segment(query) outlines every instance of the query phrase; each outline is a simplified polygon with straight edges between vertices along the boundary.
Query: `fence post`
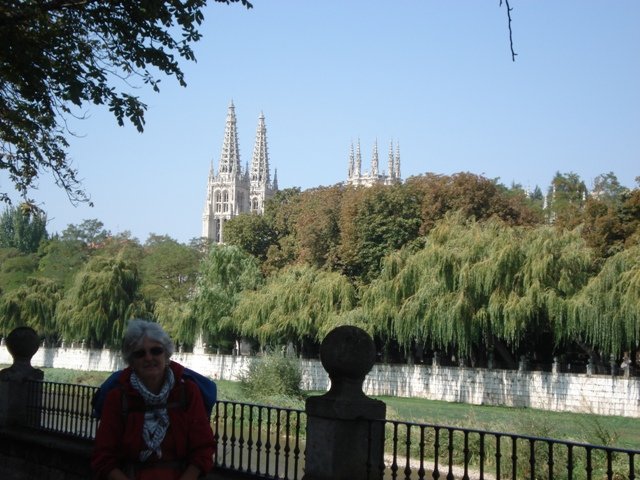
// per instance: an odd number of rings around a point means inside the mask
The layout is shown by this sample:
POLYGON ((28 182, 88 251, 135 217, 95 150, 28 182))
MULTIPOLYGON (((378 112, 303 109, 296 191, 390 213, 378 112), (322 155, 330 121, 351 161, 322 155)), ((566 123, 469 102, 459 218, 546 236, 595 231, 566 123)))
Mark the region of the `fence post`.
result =
POLYGON ((6 340, 6 346, 13 359, 13 363, 11 367, 0 370, 0 427, 24 425, 28 424, 27 400, 29 380, 43 380, 43 371, 31 367, 31 359, 39 347, 39 339, 37 333, 29 327, 19 327, 10 332, 6 340))
POLYGON ((311 397, 306 400, 307 428, 304 480, 348 480, 381 479, 384 456, 384 425, 380 420, 385 418, 386 406, 383 402, 367 397, 362 390, 363 381, 375 362, 375 345, 370 336, 360 328, 351 326, 341 326, 331 331, 322 342, 320 350, 321 361, 331 380, 330 390, 324 395, 311 397))

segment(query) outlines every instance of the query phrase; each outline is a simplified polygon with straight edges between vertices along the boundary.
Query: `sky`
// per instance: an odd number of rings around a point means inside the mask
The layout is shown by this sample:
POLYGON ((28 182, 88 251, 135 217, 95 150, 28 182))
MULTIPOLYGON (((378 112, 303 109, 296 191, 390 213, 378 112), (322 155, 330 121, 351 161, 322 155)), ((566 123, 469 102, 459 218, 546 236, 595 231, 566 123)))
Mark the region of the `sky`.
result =
POLYGON ((590 188, 596 175, 613 171, 624 186, 635 187, 640 165, 640 0, 511 0, 516 61, 511 60, 506 9, 496 0, 346 0, 252 0, 254 8, 213 3, 206 7, 202 40, 194 46, 197 62, 182 62, 188 86, 182 89, 173 78, 163 77, 158 94, 141 87, 132 91, 148 104, 144 134, 139 134, 132 125, 120 127, 105 108, 85 106, 86 120, 74 122, 69 154, 95 206, 73 206, 46 174, 32 196, 48 214, 48 233, 60 232, 68 225, 96 218, 114 233, 128 231, 143 243, 151 233, 166 234, 184 243, 200 235, 210 162, 217 170, 229 102, 235 103, 242 163, 250 162, 260 113, 265 114, 271 171, 276 169, 280 188, 299 187, 303 189, 336 184, 346 179, 350 145, 360 140, 363 170, 368 170, 374 142, 378 142, 381 169, 386 169, 389 143, 400 144, 402 178, 429 172, 446 175, 465 171, 546 191, 555 173, 576 172, 590 188))

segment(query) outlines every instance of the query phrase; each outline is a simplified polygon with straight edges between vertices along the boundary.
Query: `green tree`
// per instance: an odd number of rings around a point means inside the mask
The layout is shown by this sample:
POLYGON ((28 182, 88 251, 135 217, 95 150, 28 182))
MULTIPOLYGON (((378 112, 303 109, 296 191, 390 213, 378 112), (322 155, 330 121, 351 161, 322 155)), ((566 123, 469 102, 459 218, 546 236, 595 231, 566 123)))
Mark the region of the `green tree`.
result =
POLYGON ((145 243, 144 248, 144 256, 140 263, 141 286, 140 291, 145 300, 148 310, 152 311, 157 321, 173 336, 177 336, 181 325, 187 321, 190 313, 188 302, 189 298, 194 292, 200 260, 200 254, 196 249, 180 243, 168 236, 161 236, 151 234, 145 243))
POLYGON ((36 273, 38 266, 38 260, 37 255, 32 253, 24 254, 14 248, 0 248, 0 293, 5 293, 21 286, 26 283, 27 279, 36 273))
POLYGON ((571 229, 582 223, 582 217, 583 209, 587 196, 587 189, 584 183, 576 173, 572 172, 563 174, 557 171, 548 190, 547 201, 549 220, 553 222, 558 228, 564 228, 571 229))
MULTIPOLYGON (((142 82, 158 92, 160 80, 155 76, 155 72, 175 77, 182 86, 187 85, 177 59, 195 60, 191 45, 200 39, 199 27, 203 20, 203 9, 207 0, 116 0, 107 2, 94 0, 5 0, 0 7, 0 167, 6 171, 16 190, 25 197, 43 170, 50 172, 72 201, 88 201, 75 170, 67 157, 66 150, 68 146, 66 120, 86 104, 107 105, 121 126, 127 118, 139 131, 143 130, 146 105, 136 96, 119 88, 142 82)), ((226 3, 241 1, 247 8, 252 6, 247 0, 215 0, 226 3)), ((0 200, 9 201, 8 192, 0 192, 0 200)))
POLYGON ((614 172, 610 172, 598 175, 594 180, 594 185, 591 194, 600 200, 607 202, 618 203, 627 192, 628 194, 628 189, 620 184, 614 172))
POLYGON ((71 241, 80 242, 89 248, 96 248, 106 241, 111 235, 111 231, 104 229, 104 223, 96 219, 85 219, 79 225, 69 224, 66 229, 62 231, 61 238, 64 241, 71 241))
POLYGON ((253 213, 249 213, 239 215, 226 222, 224 228, 224 233, 225 243, 238 246, 248 253, 254 256, 262 262, 266 260, 268 250, 270 246, 275 244, 275 235, 264 216, 253 213))
POLYGON ((346 323, 342 316, 354 308, 357 302, 356 289, 346 277, 336 272, 329 272, 305 265, 299 265, 286 268, 269 277, 265 285, 257 290, 244 293, 228 322, 243 336, 257 339, 263 345, 278 346, 287 345, 290 341, 302 349, 307 345, 317 343, 335 326, 346 323))
POLYGON ((269 246, 266 259, 263 266, 263 270, 268 273, 279 269, 295 261, 298 256, 298 248, 295 236, 295 222, 296 216, 299 210, 300 188, 295 187, 279 191, 270 199, 265 204, 264 218, 268 225, 274 236, 275 243, 269 246))
POLYGON ((593 248, 598 257, 607 258, 624 249, 627 239, 633 235, 640 220, 640 208, 633 208, 634 198, 638 193, 621 186, 613 172, 596 176, 593 191, 585 202, 583 214, 583 235, 588 244, 593 248))
POLYGON ((640 243, 618 253, 607 259, 598 275, 572 300, 566 327, 562 332, 565 338, 581 337, 596 351, 619 356, 623 350, 637 350, 640 343, 640 243))
POLYGON ((138 239, 132 236, 130 231, 124 231, 117 234, 109 236, 105 241, 91 248, 91 256, 101 256, 109 258, 120 258, 138 266, 144 255, 144 250, 138 239))
POLYGON ((488 179, 482 176, 466 172, 461 172, 450 176, 431 174, 422 175, 409 178, 405 184, 417 190, 421 203, 421 215, 422 223, 420 229, 420 235, 428 234, 435 224, 449 212, 458 211, 468 218, 473 218, 479 221, 496 216, 511 225, 532 225, 540 223, 542 219, 534 201, 529 200, 523 190, 519 189, 508 190, 495 179, 488 179))
POLYGON ((630 191, 621 208, 621 214, 625 227, 625 245, 630 246, 640 244, 640 176, 635 179, 638 182, 639 186, 631 191, 630 191))
POLYGON ((579 292, 593 273, 591 254, 577 232, 565 232, 560 235, 552 228, 525 229, 521 227, 509 227, 497 219, 481 223, 466 219, 462 213, 446 216, 431 232, 423 249, 414 253, 406 251, 392 254, 385 259, 382 274, 363 294, 362 304, 365 316, 369 316, 377 335, 387 339, 394 338, 407 350, 415 343, 433 348, 449 350, 464 356, 496 346, 507 362, 511 361, 508 353, 518 353, 519 346, 524 346, 524 353, 535 346, 536 339, 562 339, 567 328, 569 300, 579 292), (504 344, 509 350, 500 349, 504 344))
POLYGON ((62 287, 57 282, 46 279, 30 278, 22 285, 16 289, 0 297, 0 318, 2 335, 6 336, 10 331, 19 326, 29 326, 35 329, 40 336, 51 342, 57 339, 58 330, 55 320, 55 314, 58 303, 62 296, 62 287))
POLYGON ((207 258, 201 263, 199 275, 194 296, 191 302, 192 310, 191 320, 180 329, 179 337, 182 341, 191 342, 201 333, 206 344, 215 344, 227 349, 233 337, 233 328, 225 321, 230 317, 242 294, 247 291, 257 288, 263 280, 256 258, 245 252, 237 246, 213 245, 207 258))
POLYGON ((85 263, 89 257, 89 251, 84 243, 77 240, 64 240, 58 237, 54 237, 46 242, 42 243, 38 253, 40 260, 38 266, 38 276, 50 279, 65 287, 69 287, 75 275, 85 263))
POLYGON ((316 267, 338 268, 338 247, 341 238, 340 223, 340 218, 344 188, 339 186, 325 188, 323 187, 303 192, 300 197, 299 210, 295 223, 295 235, 298 248, 298 260, 316 267))
POLYGON ((340 220, 341 242, 339 249, 339 256, 345 272, 350 278, 361 278, 368 282, 378 275, 382 258, 387 254, 400 248, 418 237, 420 225, 420 203, 414 189, 401 185, 393 186, 374 186, 366 189, 356 188, 345 192, 343 199, 343 209, 340 220))
POLYGON ((0 248, 15 248, 24 253, 34 253, 37 251, 41 241, 46 240, 48 236, 46 229, 46 217, 43 213, 36 211, 32 211, 22 207, 6 208, 0 216, 0 248))
POLYGON ((145 243, 144 247, 144 257, 140 263, 140 269, 142 285, 141 290, 146 299, 154 302, 162 298, 166 298, 181 303, 187 301, 194 288, 199 265, 198 253, 193 249, 180 243, 168 236, 160 236, 151 234, 145 243))
POLYGON ((120 343, 126 323, 131 318, 148 316, 139 292, 140 282, 137 265, 121 256, 116 257, 96 256, 89 260, 83 269, 75 276, 72 286, 67 290, 56 311, 56 321, 65 340, 86 340, 93 345, 105 345, 116 346, 120 343))

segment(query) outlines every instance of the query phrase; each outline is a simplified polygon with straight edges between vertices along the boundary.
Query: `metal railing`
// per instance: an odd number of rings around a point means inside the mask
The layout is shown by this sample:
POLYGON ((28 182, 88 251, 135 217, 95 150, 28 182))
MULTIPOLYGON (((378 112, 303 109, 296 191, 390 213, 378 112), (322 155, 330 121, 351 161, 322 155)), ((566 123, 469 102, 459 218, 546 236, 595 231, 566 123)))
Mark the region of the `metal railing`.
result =
POLYGON ((35 429, 62 434, 81 439, 94 439, 98 421, 91 416, 92 409, 91 402, 97 387, 51 382, 29 381, 27 386, 28 390, 26 410, 27 414, 27 425, 35 429))
POLYGON ((306 413, 302 410, 292 409, 237 402, 219 401, 216 406, 213 422, 214 432, 218 447, 216 463, 219 467, 247 474, 261 478, 276 478, 286 480, 297 480, 302 478, 304 461, 304 435, 306 428, 306 413))
MULTIPOLYGON (((371 420, 370 432, 384 430, 384 460, 368 464, 371 479, 391 479, 420 480, 427 479, 498 480, 502 479, 635 480, 640 469, 640 451, 539 437, 448 426, 387 420, 371 420)), ((301 479, 305 461, 306 412, 300 410, 221 400, 216 404, 212 424, 217 446, 216 467, 222 470, 240 472, 255 478, 301 479)), ((29 427, 89 440, 95 437, 97 422, 91 415, 91 399, 97 387, 47 382, 29 382, 27 409, 29 427)))
POLYGON ((523 435, 429 424, 385 420, 372 422, 383 422, 385 431, 385 449, 384 462, 373 469, 370 478, 382 478, 414 480, 445 478, 449 480, 518 479, 580 480, 584 479, 633 480, 640 468, 640 451, 523 435))

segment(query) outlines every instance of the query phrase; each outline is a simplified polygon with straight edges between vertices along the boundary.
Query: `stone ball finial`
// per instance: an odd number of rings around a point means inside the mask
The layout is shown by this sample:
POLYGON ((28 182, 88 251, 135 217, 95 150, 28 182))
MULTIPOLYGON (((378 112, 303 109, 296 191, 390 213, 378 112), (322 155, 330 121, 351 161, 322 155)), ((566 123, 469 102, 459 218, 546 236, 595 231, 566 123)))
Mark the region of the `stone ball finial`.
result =
POLYGON ((331 378, 343 378, 355 380, 364 379, 374 365, 376 356, 375 345, 371 337, 363 330, 357 327, 347 325, 334 328, 324 339, 320 348, 321 363, 331 378))
POLYGON ((8 334, 6 341, 6 345, 9 352, 12 356, 15 362, 22 362, 30 364, 32 358, 39 348, 39 338, 35 330, 29 327, 17 327, 8 334))

